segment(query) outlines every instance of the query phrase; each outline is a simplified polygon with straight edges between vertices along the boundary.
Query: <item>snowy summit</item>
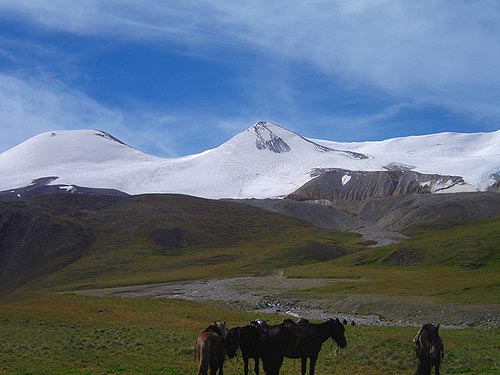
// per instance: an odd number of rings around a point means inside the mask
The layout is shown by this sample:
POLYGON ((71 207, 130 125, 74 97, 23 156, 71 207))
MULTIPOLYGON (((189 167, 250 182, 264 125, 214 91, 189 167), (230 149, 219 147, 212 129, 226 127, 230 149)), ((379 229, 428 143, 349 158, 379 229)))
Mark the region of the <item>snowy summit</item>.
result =
POLYGON ((318 170, 329 169, 342 169, 347 171, 342 179, 342 185, 348 185, 351 178, 348 171, 367 171, 410 170, 421 173, 460 176, 465 182, 442 187, 441 191, 453 192, 462 191, 485 191, 500 179, 500 132, 467 134, 447 133, 399 138, 376 142, 343 143, 309 139, 270 122, 260 121, 218 147, 201 153, 179 158, 160 158, 145 154, 121 142, 106 132, 91 130, 47 132, 36 136, 1 154, 0 159, 0 187, 2 191, 28 186, 35 180, 46 179, 47 184, 113 189, 132 194, 155 193, 179 193, 208 198, 273 198, 286 196, 317 176, 318 170))

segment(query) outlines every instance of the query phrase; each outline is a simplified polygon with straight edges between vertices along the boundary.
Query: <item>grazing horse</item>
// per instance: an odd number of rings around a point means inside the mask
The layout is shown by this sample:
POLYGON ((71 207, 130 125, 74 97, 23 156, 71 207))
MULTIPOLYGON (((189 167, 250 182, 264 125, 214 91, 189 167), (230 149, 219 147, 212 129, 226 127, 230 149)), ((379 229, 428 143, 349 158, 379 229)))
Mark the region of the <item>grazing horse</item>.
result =
POLYGON ((265 321, 261 320, 257 320, 251 322, 248 326, 231 328, 228 333, 226 341, 226 352, 229 358, 235 358, 238 348, 240 348, 244 363, 244 374, 248 375, 249 370, 248 367, 250 358, 254 358, 254 370, 256 375, 259 375, 260 351, 260 341, 262 335, 269 327, 265 321))
POLYGON ((196 343, 196 352, 195 357, 199 362, 199 368, 198 375, 207 375, 210 368, 210 375, 215 375, 218 370, 219 375, 223 375, 223 366, 225 358, 225 338, 227 335, 227 330, 225 324, 226 323, 214 322, 198 336, 196 343))
POLYGON ((261 345, 263 365, 267 375, 278 375, 283 362, 284 357, 301 359, 301 374, 305 375, 307 366, 307 359, 310 359, 309 368, 309 374, 314 375, 316 362, 323 343, 329 338, 334 339, 340 348, 345 348, 347 344, 344 333, 345 329, 341 322, 337 319, 331 319, 323 323, 314 324, 304 319, 299 320, 299 322, 295 323, 289 319, 285 319, 284 323, 270 327, 267 333, 263 334, 261 345))
POLYGON ((431 324, 425 324, 420 329, 414 339, 415 353, 418 360, 417 370, 416 370, 415 375, 430 375, 433 366, 435 369, 435 375, 440 375, 440 364, 444 354, 444 348, 443 343, 439 335, 439 324, 435 326, 431 324))

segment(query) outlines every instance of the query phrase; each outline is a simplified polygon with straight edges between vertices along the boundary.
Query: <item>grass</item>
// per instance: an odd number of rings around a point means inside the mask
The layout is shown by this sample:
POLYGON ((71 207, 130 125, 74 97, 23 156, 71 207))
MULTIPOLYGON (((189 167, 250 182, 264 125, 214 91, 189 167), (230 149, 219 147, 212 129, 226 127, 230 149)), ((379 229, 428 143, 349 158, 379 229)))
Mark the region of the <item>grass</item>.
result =
POLYGON ((318 277, 352 279, 353 283, 341 283, 314 291, 321 294, 344 294, 403 297, 426 297, 442 303, 451 303, 500 305, 500 282, 498 276, 500 269, 500 217, 492 219, 458 225, 450 228, 449 225, 424 225, 412 228, 414 236, 394 245, 357 251, 332 261, 289 267, 286 271, 287 276, 300 277, 318 277), (401 254, 403 249, 412 249, 398 266, 394 259, 401 259, 401 254))
MULTIPOLYGON (((275 324, 282 319, 276 316, 262 316, 183 301, 86 297, 82 296, 47 294, 53 291, 248 275, 259 275, 280 267, 287 276, 338 278, 352 281, 298 292, 289 297, 305 300, 340 300, 369 314, 377 303, 385 304, 387 309, 397 309, 397 304, 430 300, 439 307, 447 303, 498 306, 500 293, 500 218, 495 218, 467 224, 436 223, 413 226, 405 232, 411 237, 396 245, 368 249, 358 235, 315 228, 300 221, 230 202, 214 202, 185 196, 139 196, 130 198, 44 197, 25 202, 2 203, 0 215, 11 215, 4 223, 18 222, 20 232, 46 230, 47 242, 38 241, 36 247, 29 246, 30 263, 12 263, 21 274, 17 280, 24 280, 11 296, 0 299, 0 374, 191 374, 196 372, 193 356, 193 344, 198 333, 214 320, 226 320, 230 326, 243 325, 256 318, 264 318, 275 324), (367 299, 362 307, 353 297, 367 299), (24 296, 16 300, 13 295, 24 296), (62 253, 47 251, 57 249, 62 253)), ((411 341, 416 328, 349 326, 347 330, 348 346, 342 357, 332 357, 330 344, 325 345, 318 364, 317 374, 329 373, 374 375, 411 374, 415 369, 411 341)), ((446 351, 443 374, 500 374, 500 329, 484 329, 442 330, 446 351)), ((299 361, 287 360, 283 373, 299 373, 299 361)), ((241 364, 231 360, 226 367, 226 374, 242 373, 241 364)), ((7 239, 14 249, 19 240, 14 236, 7 239)), ((0 256, 0 271, 6 271, 5 264, 0 256)))
MULTIPOLYGON (((43 223, 53 220, 55 224, 47 227, 67 229, 61 222, 73 224, 92 234, 93 242, 76 256, 73 250, 73 259, 62 267, 59 257, 32 257, 39 273, 28 267, 22 267, 23 258, 19 260, 19 271, 27 281, 17 292, 50 291, 108 287, 210 278, 220 278, 245 275, 260 275, 277 268, 284 269, 287 276, 353 279, 353 283, 342 283, 309 292, 324 296, 341 294, 348 295, 390 296, 395 298, 420 297, 431 298, 434 302, 498 305, 500 301, 500 284, 498 277, 500 266, 500 217, 466 224, 440 223, 426 223, 412 226, 405 231, 413 236, 398 244, 377 248, 367 248, 358 235, 316 228, 300 221, 235 203, 214 201, 184 196, 164 195, 147 195, 125 198, 59 197, 44 197, 24 202, 2 203, 19 215, 35 217, 43 212, 43 223), (46 271, 41 277, 41 269, 46 271)), ((36 249, 46 255, 46 248, 54 248, 54 239, 36 249)), ((64 236, 60 234, 54 237, 64 240, 64 236)))
POLYGON ((261 274, 271 269, 324 260, 367 248, 359 242, 359 235, 316 228, 301 221, 237 203, 216 201, 177 195, 147 195, 122 198, 71 196, 58 197, 48 196, 21 202, 0 202, 0 217, 6 214, 7 229, 0 236, 8 236, 10 245, 6 247, 5 263, 0 250, 0 288, 4 280, 4 288, 21 292, 44 290, 48 291, 103 287, 195 279, 261 274), (315 251, 316 257, 294 257, 303 249, 315 251), (84 238, 76 242, 68 227, 83 234, 84 238), (52 256, 53 248, 62 248, 60 252, 52 256), (30 248, 29 259, 21 255, 27 253, 30 248), (34 245, 20 248, 25 243, 34 245), (43 233, 44 237, 40 239, 37 233, 43 233))
MULTIPOLYGON (((29 374, 33 375, 52 374, 191 374, 196 372, 196 366, 193 360, 193 344, 198 333, 214 320, 226 321, 229 326, 243 325, 258 317, 253 314, 179 301, 83 297, 74 295, 41 295, 36 297, 14 301, 1 301, 0 306, 0 374, 29 374)), ((377 374, 392 375, 411 374, 415 368, 411 341, 417 328, 348 326, 346 333, 349 345, 338 358, 332 355, 332 346, 328 341, 323 347, 317 369, 317 374, 354 374, 373 375, 377 374)), ((446 356, 443 366, 443 373, 454 374, 494 374, 500 371, 500 345, 498 340, 499 330, 442 330, 441 334, 445 344, 446 356)), ((299 373, 300 362, 287 359, 282 374, 299 373)), ((234 359, 226 363, 225 374, 242 373, 242 365, 234 359)), ((273 323, 281 322, 281 318, 277 316, 257 316, 273 323)))

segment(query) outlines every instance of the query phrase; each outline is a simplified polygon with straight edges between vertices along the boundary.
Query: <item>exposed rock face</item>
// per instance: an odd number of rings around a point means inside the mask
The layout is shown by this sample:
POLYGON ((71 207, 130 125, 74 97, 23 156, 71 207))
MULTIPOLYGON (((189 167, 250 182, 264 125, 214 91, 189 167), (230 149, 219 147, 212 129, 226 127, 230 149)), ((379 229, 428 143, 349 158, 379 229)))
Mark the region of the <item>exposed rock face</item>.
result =
POLYGON ((488 189, 488 191, 495 192, 500 192, 500 181, 496 181, 495 183, 491 185, 488 189))
POLYGON ((286 198, 297 200, 337 200, 360 201, 365 199, 418 193, 423 194, 432 193, 448 189, 458 184, 464 184, 463 178, 459 176, 447 176, 431 174, 423 174, 407 170, 375 171, 371 172, 363 171, 351 171, 340 169, 332 169, 324 170, 319 169, 312 173, 319 176, 310 181, 286 198))
POLYGON ((392 162, 382 167, 385 169, 389 171, 408 171, 416 168, 415 166, 411 165, 394 162, 392 162))
POLYGON ((472 193, 437 194, 416 194, 374 198, 358 201, 339 200, 331 201, 298 201, 289 199, 273 200, 242 200, 238 202, 259 207, 274 212, 298 218, 320 227, 361 233, 366 240, 376 241, 378 246, 393 243, 395 238, 400 237, 399 231, 412 225, 420 223, 457 223, 480 220, 500 215, 500 194, 489 192, 474 192, 472 193))
POLYGON ((269 129, 264 121, 259 121, 253 126, 256 136, 256 148, 260 150, 266 149, 272 152, 277 153, 289 152, 291 149, 289 145, 280 137, 278 136, 269 129))
MULTIPOLYGON (((120 144, 130 147, 130 146, 118 139, 110 134, 106 132, 101 130, 97 130, 95 134, 95 135, 100 136, 107 139, 112 140, 120 144)), ((57 133, 53 133, 54 135, 57 133)))
POLYGON ((306 142, 313 145, 315 150, 322 153, 326 153, 331 152, 340 153, 353 159, 360 160, 369 158, 368 156, 360 153, 350 151, 338 150, 316 143, 304 137, 289 130, 267 122, 265 121, 259 121, 251 127, 255 133, 255 145, 258 150, 267 150, 276 153, 284 153, 292 150, 291 146, 282 138, 273 132, 272 128, 280 128, 290 135, 294 135, 306 142))
POLYGON ((48 185, 59 178, 55 176, 51 176, 49 177, 44 177, 33 180, 29 186, 1 191, 0 192, 0 198, 3 200, 20 200, 44 195, 77 194, 103 196, 127 196, 127 194, 118 190, 112 189, 93 188, 74 185, 48 185))

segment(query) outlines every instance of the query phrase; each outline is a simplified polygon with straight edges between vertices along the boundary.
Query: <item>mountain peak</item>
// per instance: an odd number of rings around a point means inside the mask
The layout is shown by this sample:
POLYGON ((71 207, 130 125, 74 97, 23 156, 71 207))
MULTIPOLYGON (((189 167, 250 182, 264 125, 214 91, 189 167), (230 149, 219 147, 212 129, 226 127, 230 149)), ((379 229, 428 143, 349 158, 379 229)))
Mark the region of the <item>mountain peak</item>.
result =
POLYGON ((247 130, 255 132, 255 143, 257 150, 262 150, 266 149, 272 152, 276 153, 280 153, 289 152, 291 148, 283 139, 274 132, 273 133, 272 127, 277 125, 264 121, 258 121, 251 127, 247 130))
POLYGON ((255 142, 257 150, 262 150, 266 149, 275 153, 282 153, 291 151, 292 149, 291 145, 293 145, 294 150, 297 151, 297 143, 294 139, 298 140, 301 145, 299 148, 303 147, 304 143, 308 147, 313 147, 315 151, 323 153, 328 152, 340 153, 352 159, 367 159, 368 156, 359 153, 334 149, 317 143, 305 137, 286 128, 271 122, 265 121, 259 121, 246 130, 249 132, 254 132, 256 137, 255 142))
POLYGON ((132 147, 127 144, 123 142, 109 133, 101 130, 96 129, 95 132, 96 132, 95 135, 99 136, 104 138, 118 143, 129 147, 132 147))

